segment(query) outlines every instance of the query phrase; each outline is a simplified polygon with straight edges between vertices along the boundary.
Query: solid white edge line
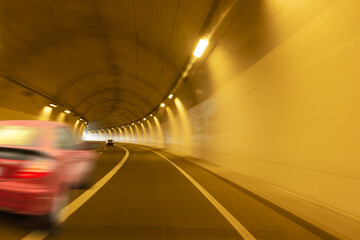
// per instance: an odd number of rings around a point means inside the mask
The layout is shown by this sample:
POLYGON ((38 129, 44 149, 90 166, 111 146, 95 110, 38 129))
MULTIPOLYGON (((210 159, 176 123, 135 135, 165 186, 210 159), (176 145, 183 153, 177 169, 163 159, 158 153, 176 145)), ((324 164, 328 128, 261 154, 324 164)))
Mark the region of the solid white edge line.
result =
MULTIPOLYGON (((125 155, 119 163, 110 171, 95 184, 89 189, 83 193, 65 207, 59 212, 61 219, 59 223, 60 224, 64 221, 79 208, 88 200, 99 190, 111 179, 124 164, 126 161, 129 155, 129 151, 125 147, 119 146, 117 146, 122 148, 126 151, 125 155)), ((33 231, 23 238, 21 239, 24 240, 41 240, 45 238, 50 232, 51 230, 47 231, 37 230, 33 230, 33 231)))
POLYGON ((195 180, 188 174, 182 169, 166 157, 163 155, 151 149, 139 146, 136 147, 138 147, 146 149, 153 152, 166 160, 171 164, 185 176, 202 194, 212 203, 215 207, 225 218, 235 229, 245 240, 256 240, 256 239, 239 221, 224 207, 208 192, 195 180))

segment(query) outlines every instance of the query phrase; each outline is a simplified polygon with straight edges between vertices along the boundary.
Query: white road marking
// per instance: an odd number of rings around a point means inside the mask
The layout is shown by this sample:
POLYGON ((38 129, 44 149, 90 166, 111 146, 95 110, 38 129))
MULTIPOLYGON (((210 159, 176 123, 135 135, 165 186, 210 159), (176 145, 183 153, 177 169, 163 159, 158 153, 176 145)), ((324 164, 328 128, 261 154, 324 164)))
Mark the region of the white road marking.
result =
MULTIPOLYGON (((60 211, 61 220, 60 220, 59 224, 63 222, 64 221, 79 208, 88 200, 100 189, 111 179, 124 164, 127 159, 129 155, 129 151, 124 147, 120 146, 117 146, 123 148, 126 152, 125 156, 122 159, 116 166, 88 190, 83 193, 60 211)), ((45 238, 50 232, 51 231, 34 230, 22 239, 23 240, 41 240, 45 238)))
POLYGON ((256 239, 239 221, 224 207, 208 192, 195 180, 188 174, 182 169, 166 157, 163 155, 151 149, 139 146, 136 147, 138 147, 146 149, 153 152, 166 160, 171 164, 185 176, 202 194, 212 203, 215 207, 226 219, 235 229, 245 240, 256 240, 256 239))

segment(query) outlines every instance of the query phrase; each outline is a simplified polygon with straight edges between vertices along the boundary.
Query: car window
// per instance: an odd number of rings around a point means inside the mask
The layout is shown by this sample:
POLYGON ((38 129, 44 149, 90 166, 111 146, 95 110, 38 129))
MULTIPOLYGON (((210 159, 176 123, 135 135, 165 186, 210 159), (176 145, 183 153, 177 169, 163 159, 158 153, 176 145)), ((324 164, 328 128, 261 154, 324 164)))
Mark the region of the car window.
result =
POLYGON ((38 145, 39 139, 42 131, 39 128, 23 126, 0 126, 0 145, 22 146, 29 147, 33 147, 38 145))
POLYGON ((57 127, 55 131, 56 134, 55 135, 54 147, 58 149, 62 149, 69 150, 77 149, 77 144, 73 136, 70 131, 67 127, 57 127))

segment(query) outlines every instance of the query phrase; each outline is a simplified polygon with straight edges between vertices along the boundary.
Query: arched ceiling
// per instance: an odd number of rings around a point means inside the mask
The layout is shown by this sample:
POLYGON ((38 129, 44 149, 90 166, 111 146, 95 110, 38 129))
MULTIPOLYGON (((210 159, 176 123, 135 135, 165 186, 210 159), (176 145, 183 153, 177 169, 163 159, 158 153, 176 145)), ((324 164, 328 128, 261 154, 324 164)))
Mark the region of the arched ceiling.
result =
POLYGON ((200 36, 202 28, 213 5, 214 0, 69 0, 56 1, 35 0, 21 0, 16 1, 0 1, 0 14, 0 71, 2 75, 35 91, 40 92, 57 100, 59 104, 67 105, 86 118, 90 123, 90 128, 114 127, 133 122, 152 112, 170 92, 200 36))

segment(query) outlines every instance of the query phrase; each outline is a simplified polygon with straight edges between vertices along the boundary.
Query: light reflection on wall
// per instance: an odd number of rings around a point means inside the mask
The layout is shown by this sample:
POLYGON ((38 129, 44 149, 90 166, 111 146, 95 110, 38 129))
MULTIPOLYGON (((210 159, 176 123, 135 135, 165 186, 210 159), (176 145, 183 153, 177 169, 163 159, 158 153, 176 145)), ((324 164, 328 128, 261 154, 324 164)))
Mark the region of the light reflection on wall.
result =
POLYGON ((100 130, 97 130, 99 134, 99 140, 102 140, 102 134, 100 130))
POLYGON ((174 146, 179 144, 179 131, 177 121, 174 117, 174 115, 170 107, 166 107, 166 112, 168 115, 169 119, 168 123, 170 126, 170 128, 166 135, 166 144, 174 145, 174 146))
POLYGON ((149 137, 149 138, 147 142, 151 144, 154 144, 154 131, 152 126, 150 120, 146 120, 147 124, 147 127, 149 134, 150 132, 149 137))
POLYGON ((107 129, 108 133, 108 138, 110 139, 114 138, 112 136, 112 133, 110 129, 107 129))
POLYGON ((110 128, 112 129, 110 130, 112 135, 112 139, 114 140, 118 140, 118 136, 116 130, 114 128, 110 128))
POLYGON ((111 129, 101 130, 103 131, 98 130, 97 136, 95 140, 107 140, 108 137, 118 141, 131 142, 142 144, 149 144, 158 147, 164 147, 166 144, 171 145, 172 150, 180 150, 175 147, 177 146, 181 147, 181 151, 187 154, 191 154, 192 145, 194 144, 192 134, 193 134, 189 117, 180 99, 175 97, 173 108, 168 107, 165 109, 168 116, 168 121, 162 125, 156 116, 147 119, 146 124, 142 121, 138 126, 138 124, 127 126, 122 129, 118 127, 112 131, 111 129), (165 139, 163 129, 167 130, 167 135, 165 139), (175 118, 173 111, 176 110, 178 114, 175 118))
POLYGON ((140 126, 141 124, 143 135, 142 133, 143 138, 141 139, 143 139, 143 143, 148 143, 148 141, 146 131, 144 126, 143 123, 140 123, 140 126))
POLYGON ((129 127, 131 134, 130 142, 134 142, 134 134, 133 130, 131 126, 129 126, 129 127))
POLYGON ((124 128, 125 136, 124 141, 130 141, 129 138, 129 134, 127 128, 126 127, 124 128))
POLYGON ((52 108, 47 106, 45 106, 42 110, 40 115, 38 119, 41 120, 45 121, 50 120, 51 115, 52 111, 52 108))
POLYGON ((155 146, 160 147, 164 147, 164 137, 162 129, 159 121, 157 117, 155 116, 154 115, 154 119, 156 127, 157 133, 157 137, 155 139, 155 146))
POLYGON ((81 120, 77 120, 74 125, 73 129, 73 133, 76 134, 80 134, 81 132, 81 128, 82 130, 83 125, 82 125, 79 126, 79 125, 80 121, 81 120), (78 125, 79 127, 78 129, 78 125))
POLYGON ((192 148, 194 144, 192 134, 193 134, 192 127, 189 117, 182 103, 179 98, 175 98, 174 102, 178 112, 179 123, 181 136, 181 141, 184 147, 183 149, 186 149, 186 153, 188 154, 192 154, 192 148))
POLYGON ((77 128, 78 132, 77 130, 77 137, 80 138, 81 138, 81 137, 83 134, 86 128, 86 124, 82 123, 81 123, 80 127, 77 128))
POLYGON ((119 133, 118 136, 118 141, 123 141, 123 133, 120 127, 117 127, 119 133))
POLYGON ((57 118, 56 117, 56 121, 60 122, 64 122, 66 114, 64 112, 60 112, 57 118))
POLYGON ((140 131, 137 125, 134 125, 135 129, 135 135, 136 133, 134 141, 138 143, 142 143, 142 140, 140 131))

